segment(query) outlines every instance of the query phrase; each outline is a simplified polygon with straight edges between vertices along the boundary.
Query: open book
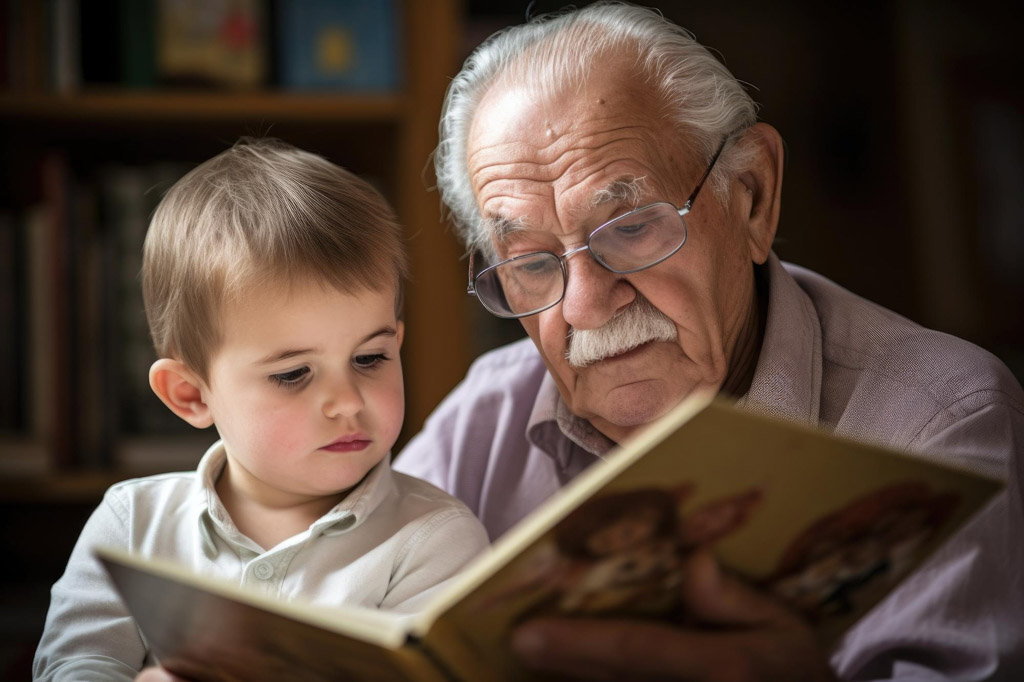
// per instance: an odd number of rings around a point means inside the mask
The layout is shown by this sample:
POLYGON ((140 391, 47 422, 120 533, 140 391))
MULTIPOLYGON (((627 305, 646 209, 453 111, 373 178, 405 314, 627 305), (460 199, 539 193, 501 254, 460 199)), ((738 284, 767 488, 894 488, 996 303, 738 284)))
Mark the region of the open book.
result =
POLYGON ((827 647, 1001 489, 1001 483, 904 454, 843 439, 820 431, 760 416, 705 397, 693 397, 576 478, 504 536, 417 615, 401 617, 378 611, 318 607, 269 599, 171 565, 104 549, 98 552, 158 660, 169 670, 190 679, 386 679, 435 680, 526 679, 507 648, 508 632, 522 619, 541 614, 592 617, 678 618, 682 561, 694 548, 708 545, 726 568, 783 599, 808 618, 827 647))

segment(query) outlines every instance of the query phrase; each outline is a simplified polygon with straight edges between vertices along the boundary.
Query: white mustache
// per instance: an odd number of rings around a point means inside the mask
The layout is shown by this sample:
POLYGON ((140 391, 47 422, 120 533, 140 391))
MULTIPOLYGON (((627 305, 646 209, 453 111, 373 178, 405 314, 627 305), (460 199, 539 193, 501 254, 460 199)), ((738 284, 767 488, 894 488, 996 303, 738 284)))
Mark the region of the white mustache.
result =
POLYGON ((677 337, 677 330, 672 321, 646 299, 638 294, 636 299, 626 308, 612 318, 602 327, 592 330, 570 330, 568 337, 568 347, 564 355, 571 366, 582 368, 611 356, 626 352, 650 341, 674 341, 677 337))

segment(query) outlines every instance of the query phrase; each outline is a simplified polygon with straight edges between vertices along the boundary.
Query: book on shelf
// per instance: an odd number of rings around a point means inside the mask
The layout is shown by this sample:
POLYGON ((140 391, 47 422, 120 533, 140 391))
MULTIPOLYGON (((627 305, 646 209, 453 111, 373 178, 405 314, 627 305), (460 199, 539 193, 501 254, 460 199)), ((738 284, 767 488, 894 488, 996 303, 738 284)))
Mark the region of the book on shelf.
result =
POLYGON ((78 30, 74 37, 78 50, 70 52, 74 58, 67 70, 73 73, 72 79, 85 86, 119 86, 131 89, 153 88, 157 83, 156 69, 157 49, 156 45, 157 19, 153 0, 107 0, 103 2, 88 2, 79 4, 73 18, 78 30))
POLYGON ((276 2, 261 0, 107 0, 101 3, 78 0, 0 0, 0 84, 11 90, 67 93, 96 86, 115 86, 131 89, 150 89, 158 87, 249 89, 272 85, 286 89, 391 92, 400 88, 402 51, 401 4, 393 0, 291 0, 276 2))
POLYGON ((55 468, 72 467, 74 454, 74 433, 77 416, 73 399, 74 389, 72 329, 71 319, 75 312, 69 300, 74 285, 75 259, 71 249, 72 231, 69 227, 72 198, 72 173, 66 155, 50 151, 39 161, 37 189, 40 201, 27 211, 25 223, 28 273, 27 292, 27 345, 30 354, 28 390, 29 402, 29 431, 42 442, 55 468))
POLYGON ((110 267, 105 269, 103 285, 106 289, 103 323, 107 334, 107 342, 102 348, 107 365, 104 390, 110 401, 104 413, 108 430, 115 432, 118 441, 113 463, 120 465, 124 441, 154 437, 155 443, 167 436, 192 434, 194 430, 168 410, 150 389, 148 375, 150 366, 156 358, 145 314, 140 278, 144 241, 151 215, 165 192, 190 168, 186 164, 157 163, 145 165, 112 165, 104 167, 97 173, 98 219, 103 227, 105 242, 97 247, 110 267))
POLYGON ((24 336, 13 331, 25 328, 25 307, 21 303, 25 288, 25 266, 21 241, 23 237, 14 210, 0 209, 0 329, 7 330, 0 334, 0 433, 24 430, 25 425, 23 392, 26 383, 23 359, 24 355, 24 336))
POLYGON ((157 72, 161 83, 190 86, 223 86, 239 88, 253 88, 264 84, 267 78, 266 20, 263 0, 157 0, 157 72))
POLYGON ((679 599, 686 557, 698 548, 710 548, 725 569, 774 594, 805 615, 826 647, 881 599, 1001 489, 1003 483, 914 456, 834 436, 830 433, 748 412, 703 395, 690 398, 576 478, 505 535, 416 615, 400 617, 377 611, 316 606, 272 599, 169 563, 106 548, 97 551, 158 661, 172 672, 190 679, 362 679, 459 680, 528 678, 507 647, 509 632, 521 620, 542 614, 669 620, 681 617, 679 599))
MULTIPOLYGON (((108 166, 86 173, 76 169, 64 153, 51 150, 42 155, 37 168, 25 174, 27 206, 0 212, 0 326, 8 331, 0 342, 0 449, 4 456, 0 466, 6 472, 93 470, 121 466, 120 451, 131 450, 133 467, 140 471, 154 471, 141 460, 149 437, 156 447, 164 448, 168 436, 192 435, 193 429, 169 412, 148 387, 148 370, 155 357, 144 313, 139 275, 143 242, 150 214, 164 192, 188 167, 170 163, 108 166), (45 461, 32 464, 14 462, 26 453, 45 461)), ((180 468, 190 468, 197 457, 188 457, 180 468)))
POLYGON ((399 87, 399 61, 401 57, 399 9, 393 0, 380 0, 372 3, 353 0, 294 0, 278 3, 275 16, 276 72, 281 87, 287 89, 334 89, 354 91, 393 91, 399 87))

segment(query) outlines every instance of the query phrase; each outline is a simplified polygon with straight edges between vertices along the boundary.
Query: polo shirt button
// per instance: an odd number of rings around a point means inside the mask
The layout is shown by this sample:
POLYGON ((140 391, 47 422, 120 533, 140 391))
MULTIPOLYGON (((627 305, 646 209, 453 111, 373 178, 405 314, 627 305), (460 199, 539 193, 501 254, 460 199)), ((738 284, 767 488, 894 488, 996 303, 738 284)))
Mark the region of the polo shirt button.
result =
POLYGON ((254 573, 257 578, 261 580, 268 580, 273 576, 274 570, 270 564, 265 562, 262 562, 255 565, 254 569, 254 573))

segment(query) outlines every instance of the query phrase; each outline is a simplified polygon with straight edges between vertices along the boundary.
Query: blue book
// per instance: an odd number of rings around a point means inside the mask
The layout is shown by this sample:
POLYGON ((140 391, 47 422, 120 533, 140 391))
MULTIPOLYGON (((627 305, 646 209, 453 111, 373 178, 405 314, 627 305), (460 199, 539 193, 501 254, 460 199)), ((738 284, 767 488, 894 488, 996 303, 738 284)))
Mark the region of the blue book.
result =
POLYGON ((288 89, 332 89, 378 91, 396 90, 399 86, 400 43, 399 38, 399 13, 393 0, 290 0, 278 4, 276 27, 279 81, 282 87, 288 89))

